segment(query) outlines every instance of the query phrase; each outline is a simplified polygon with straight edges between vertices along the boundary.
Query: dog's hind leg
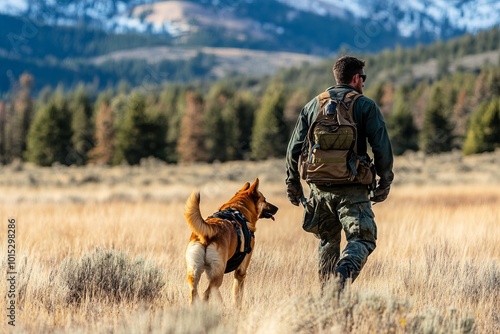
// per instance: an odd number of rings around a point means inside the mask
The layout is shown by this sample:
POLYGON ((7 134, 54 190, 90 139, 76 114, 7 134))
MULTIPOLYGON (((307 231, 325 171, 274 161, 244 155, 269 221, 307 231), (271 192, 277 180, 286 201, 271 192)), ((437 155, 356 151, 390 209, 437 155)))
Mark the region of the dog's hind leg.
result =
POLYGON ((222 296, 219 289, 222 284, 226 263, 226 262, 218 251, 215 245, 208 245, 206 252, 206 271, 207 277, 209 281, 209 285, 204 294, 204 299, 208 301, 212 292, 216 294, 218 300, 223 303, 222 296))
POLYGON ((192 303, 199 298, 198 293, 198 286, 200 279, 205 267, 205 247, 201 243, 195 242, 191 242, 188 246, 186 253, 187 273, 187 277, 188 283, 190 287, 190 304, 194 304, 192 303))
POLYGON ((204 293, 204 300, 208 301, 209 300, 212 293, 214 293, 220 303, 223 304, 223 299, 219 288, 222 284, 223 280, 223 274, 212 278, 209 278, 209 285, 204 293))

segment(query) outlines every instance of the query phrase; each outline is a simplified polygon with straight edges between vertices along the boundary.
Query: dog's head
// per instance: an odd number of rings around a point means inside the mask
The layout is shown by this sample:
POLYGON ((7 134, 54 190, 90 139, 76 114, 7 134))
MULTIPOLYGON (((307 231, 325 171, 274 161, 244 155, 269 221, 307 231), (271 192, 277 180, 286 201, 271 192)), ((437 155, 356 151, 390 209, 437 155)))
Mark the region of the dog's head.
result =
POLYGON ((278 207, 266 201, 265 197, 258 189, 259 184, 259 180, 257 177, 252 185, 248 182, 239 190, 236 196, 240 195, 244 195, 252 201, 255 207, 257 214, 257 218, 268 218, 274 220, 274 215, 278 212, 278 207))

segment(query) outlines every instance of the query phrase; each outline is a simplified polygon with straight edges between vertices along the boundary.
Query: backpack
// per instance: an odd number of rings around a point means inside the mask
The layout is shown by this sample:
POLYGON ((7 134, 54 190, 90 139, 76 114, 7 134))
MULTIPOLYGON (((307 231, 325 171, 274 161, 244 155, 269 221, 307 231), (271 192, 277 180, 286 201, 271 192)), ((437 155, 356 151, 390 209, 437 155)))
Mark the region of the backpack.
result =
POLYGON ((360 157, 357 153, 357 127, 353 117, 353 107, 355 102, 362 94, 355 91, 348 92, 342 98, 338 98, 332 91, 326 91, 319 95, 320 111, 311 125, 304 143, 299 161, 301 178, 309 183, 320 184, 350 184, 355 183, 372 184, 375 174, 369 157, 360 157))

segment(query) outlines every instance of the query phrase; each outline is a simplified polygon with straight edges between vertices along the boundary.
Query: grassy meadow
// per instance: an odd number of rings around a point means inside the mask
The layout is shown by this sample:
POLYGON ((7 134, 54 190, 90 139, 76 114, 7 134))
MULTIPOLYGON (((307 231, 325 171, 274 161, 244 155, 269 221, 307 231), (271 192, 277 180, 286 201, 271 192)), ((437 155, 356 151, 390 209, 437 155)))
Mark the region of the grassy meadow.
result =
MULTIPOLYGON (((10 166, 0 170, 1 270, 8 273, 7 248, 8 217, 16 217, 15 298, 8 298, 10 284, 4 279, 0 285, 0 294, 7 297, 0 311, 0 332, 15 333, 416 333, 500 333, 500 208, 500 180, 496 175, 500 153, 463 159, 455 155, 432 158, 402 158, 396 162, 396 180, 388 201, 374 206, 378 228, 378 246, 355 283, 338 299, 334 288, 321 296, 317 276, 317 238, 301 230, 302 209, 290 205, 285 196, 283 161, 236 163, 176 167, 149 161, 138 167, 55 167, 43 169, 25 165, 10 166), (242 309, 232 308, 232 275, 226 275, 221 289, 225 306, 214 303, 188 306, 188 287, 185 277, 184 252, 190 232, 183 218, 184 201, 192 190, 200 189, 202 216, 210 215, 246 181, 253 181, 256 175, 261 178, 261 190, 271 202, 280 208, 275 221, 262 220, 257 224, 256 245, 247 277, 242 309), (13 299, 15 303, 15 327, 9 325, 7 305, 13 299), (111 287, 100 283, 112 276, 111 287)), ((202 278, 200 290, 204 290, 207 281, 202 278)))

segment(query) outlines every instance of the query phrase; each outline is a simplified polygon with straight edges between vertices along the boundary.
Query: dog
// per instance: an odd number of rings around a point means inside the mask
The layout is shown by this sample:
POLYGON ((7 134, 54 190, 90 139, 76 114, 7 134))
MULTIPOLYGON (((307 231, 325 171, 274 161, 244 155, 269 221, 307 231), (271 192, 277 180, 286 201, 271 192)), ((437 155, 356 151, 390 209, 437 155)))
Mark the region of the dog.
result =
POLYGON ((187 279, 190 289, 190 304, 199 299, 198 286, 202 273, 206 273, 209 283, 208 287, 204 293, 204 300, 208 301, 212 292, 216 294, 217 299, 222 303, 222 297, 219 289, 222 284, 224 274, 232 270, 229 266, 228 260, 234 268, 233 301, 236 306, 241 306, 244 284, 254 245, 253 233, 256 229, 256 223, 259 218, 268 218, 274 220, 274 216, 278 210, 276 206, 266 201, 266 197, 258 190, 259 180, 257 177, 252 185, 248 182, 228 201, 222 205, 217 213, 210 217, 203 219, 199 208, 200 198, 199 192, 193 192, 186 202, 184 212, 185 218, 192 232, 186 251, 187 279), (233 263, 235 258, 238 263, 233 263))

